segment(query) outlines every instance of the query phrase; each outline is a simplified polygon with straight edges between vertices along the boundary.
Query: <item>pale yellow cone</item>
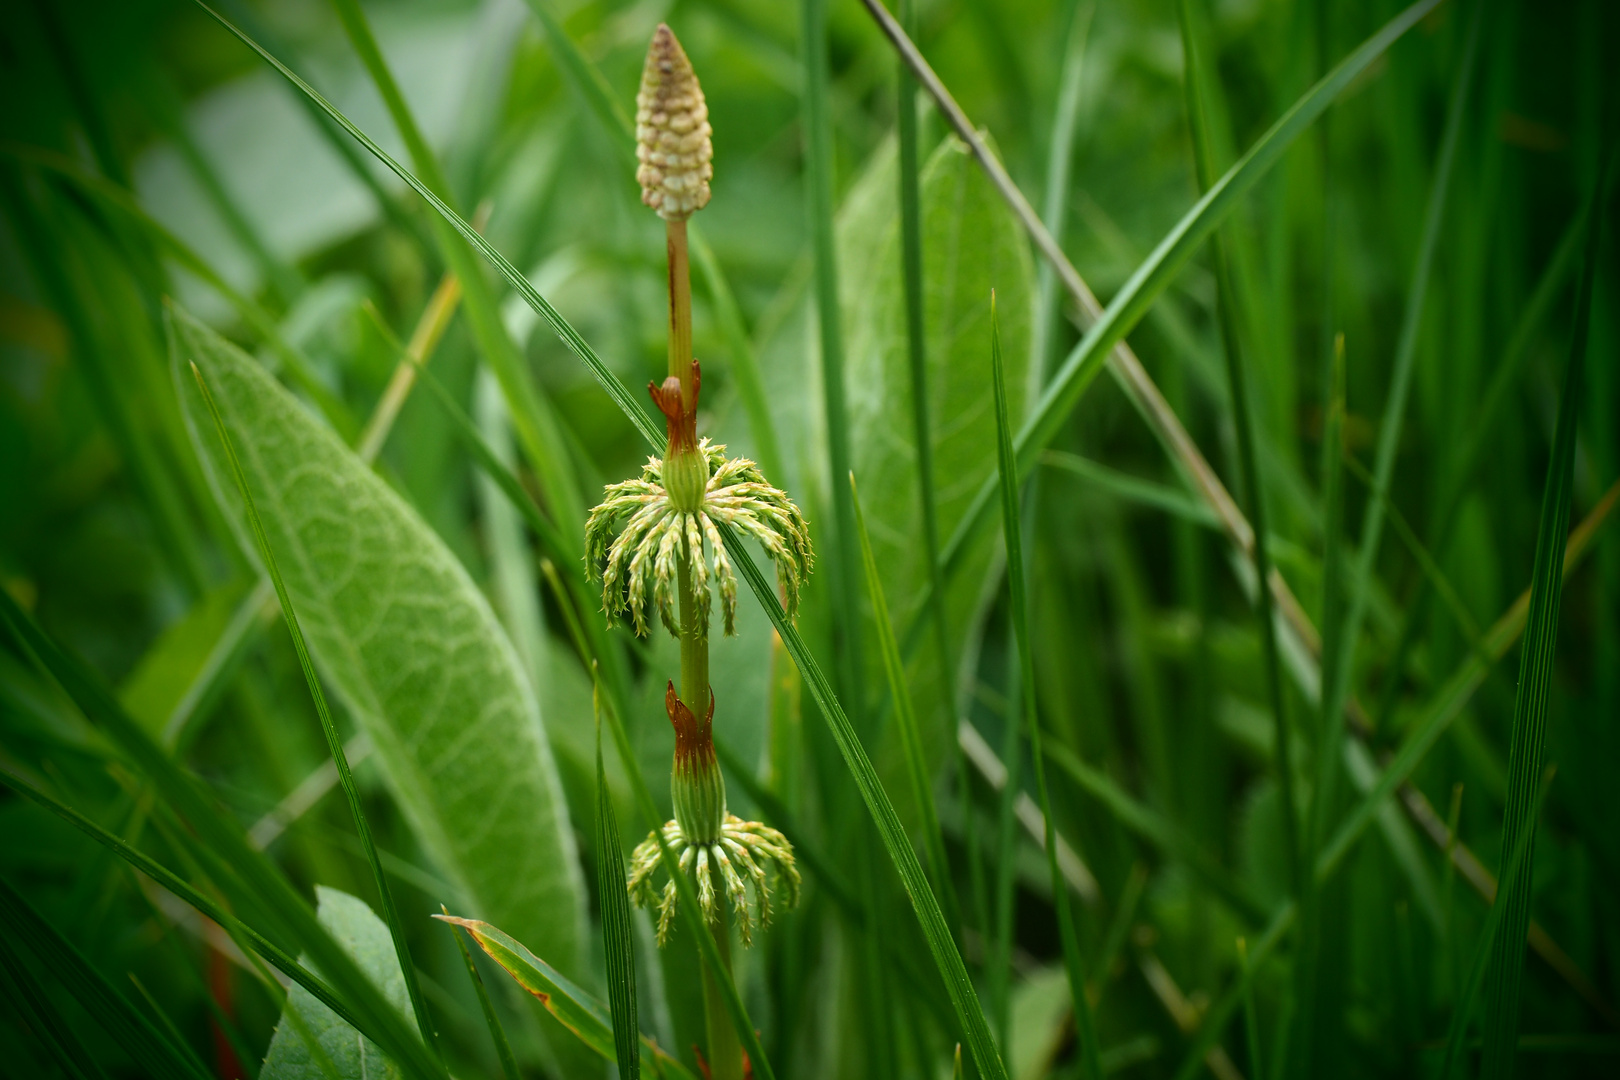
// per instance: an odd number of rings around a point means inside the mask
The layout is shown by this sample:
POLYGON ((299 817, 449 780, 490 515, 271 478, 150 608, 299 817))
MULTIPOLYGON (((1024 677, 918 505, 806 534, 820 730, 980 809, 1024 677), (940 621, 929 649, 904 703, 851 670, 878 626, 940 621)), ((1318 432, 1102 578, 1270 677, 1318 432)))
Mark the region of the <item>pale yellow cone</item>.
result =
POLYGON ((712 174, 712 133, 703 92, 685 52, 669 27, 660 23, 650 44, 637 101, 637 179, 641 186, 643 202, 668 220, 683 220, 709 203, 712 174))

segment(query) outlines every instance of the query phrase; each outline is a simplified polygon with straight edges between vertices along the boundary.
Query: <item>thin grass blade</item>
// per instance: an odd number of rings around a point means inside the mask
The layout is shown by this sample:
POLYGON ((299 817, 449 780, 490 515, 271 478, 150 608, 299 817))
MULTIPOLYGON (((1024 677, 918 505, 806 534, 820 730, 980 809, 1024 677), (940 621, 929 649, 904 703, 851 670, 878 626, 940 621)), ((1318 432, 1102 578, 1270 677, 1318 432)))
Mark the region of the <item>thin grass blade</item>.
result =
POLYGON ((11 1001, 12 1016, 30 1029, 38 1039, 46 1044, 52 1056, 65 1073, 74 1080, 105 1080, 107 1074, 86 1052, 81 1038, 74 1034, 39 982, 11 947, 5 936, 0 934, 0 988, 11 1001))
POLYGON ((1008 716, 1008 724, 1016 729, 1020 723, 1027 728, 1040 808, 1045 820, 1045 848, 1059 926, 1062 952, 1077 1024, 1083 1075, 1089 1080, 1101 1080, 1102 1074, 1095 1025, 1085 984, 1085 968, 1074 923, 1068 890, 1058 863, 1056 836, 1045 774, 1041 731, 1036 708, 1033 658, 1027 605, 1018 472, 1013 446, 994 292, 990 297, 993 382, 998 439, 998 460, 1011 614, 1018 655, 1022 717, 1008 716))
POLYGON ((207 1080, 207 1075, 189 1052, 177 1046, 123 996, 79 951, 4 881, 0 879, 0 919, 13 939, 28 946, 40 963, 53 972, 76 1000, 103 1025, 114 1039, 150 1076, 207 1080))
MULTIPOLYGON (((18 650, 42 668, 152 785, 198 840, 197 849, 242 883, 294 941, 309 954, 331 985, 326 1003, 342 1016, 347 1008, 353 1026, 366 1032, 413 1078, 443 1078, 443 1071, 421 1041, 337 942, 324 930, 307 904, 263 855, 251 847, 235 817, 222 811, 118 703, 115 697, 83 661, 64 652, 19 606, 9 592, 0 589, 0 615, 18 650)), ((276 965, 294 978, 295 963, 276 965)), ((229 914, 215 919, 229 926, 229 914)), ((202 910, 208 910, 190 896, 185 897, 202 910)))
MULTIPOLYGON (((1248 517, 1254 533, 1254 564, 1258 581, 1269 582, 1271 567, 1264 481, 1258 465, 1255 422, 1250 413, 1247 366, 1225 243, 1216 235, 1213 241, 1218 298, 1217 306, 1234 425, 1236 429, 1243 486, 1248 495, 1248 517)), ((1275 740, 1274 777, 1281 793, 1284 843, 1292 888, 1297 896, 1307 888, 1300 838, 1300 820, 1292 768, 1291 733, 1273 612, 1273 598, 1269 588, 1256 589, 1256 605, 1275 740)), ((1206 78, 1199 43, 1195 37, 1191 0, 1181 0, 1179 11, 1187 73, 1185 79, 1198 180, 1205 193, 1213 189, 1215 167, 1213 137, 1210 130, 1209 107, 1202 94, 1206 78)))
POLYGON ((829 465, 833 481, 831 534, 835 558, 825 561, 835 600, 833 618, 835 630, 834 656, 841 689, 859 718, 864 702, 856 578, 858 546, 854 536, 854 514, 850 492, 839 480, 852 474, 848 410, 844 386, 844 349, 834 224, 834 188, 826 0, 800 0, 802 59, 805 73, 802 105, 806 163, 807 217, 813 255, 813 272, 829 465))
MULTIPOLYGON (((1504 894, 1499 890, 1486 918, 1469 973, 1460 990, 1449 1025, 1445 1052, 1439 1080, 1448 1080, 1463 1048, 1471 1015, 1485 976, 1488 962, 1493 955, 1510 952, 1518 956, 1522 949, 1519 940, 1503 936, 1502 924, 1508 907, 1504 894)), ((1533 846, 1534 827, 1520 829, 1501 880, 1512 882, 1523 872, 1533 846)), ((1532 823, 1539 817, 1540 809, 1552 780, 1554 769, 1550 766, 1544 773, 1532 802, 1530 817, 1532 823)), ((1488 1055, 1491 1041, 1487 1027, 1486 1043, 1488 1055)), ((1514 1038, 1508 1045, 1514 1047, 1517 1041, 1516 1022, 1514 1038)))
MULTIPOLYGON (((1529 925, 1535 828, 1537 823, 1536 786, 1542 770, 1562 592, 1575 445, 1604 213, 1601 201, 1591 208, 1584 264, 1574 310, 1574 327, 1540 512, 1530 598, 1512 722, 1508 798, 1504 813, 1503 854, 1516 850, 1522 837, 1528 837, 1523 864, 1502 880, 1497 903, 1503 905, 1502 948, 1494 951, 1489 974, 1482 1078, 1504 1080, 1512 1076, 1517 1041, 1524 938, 1529 925)), ((1609 165, 1604 168, 1590 196, 1596 201, 1605 189, 1609 165)))
POLYGON ((736 531, 723 524, 719 527, 729 556, 754 593, 800 671, 854 779, 915 912, 974 1061, 985 1080, 1006 1080, 1007 1072, 991 1036, 977 994, 916 855, 893 806, 830 683, 794 625, 788 619, 772 585, 756 565, 736 531))
POLYGON ((630 915, 622 846, 606 778, 601 739, 601 692, 599 684, 593 693, 596 733, 597 880, 603 930, 609 998, 620 1080, 634 1080, 640 1076, 640 1064, 636 1046, 639 1029, 637 1010, 634 930, 630 915))
MULTIPOLYGON (((495 1011, 486 986, 466 945, 460 929, 452 925, 451 930, 475 990, 501 1066, 504 1080, 520 1080, 521 1075, 514 1055, 500 1019, 495 1011)), ((441 903, 441 913, 447 916, 449 911, 441 903)))
POLYGON ((934 881, 948 925, 959 928, 961 922, 925 755, 899 649, 866 525, 854 475, 850 474, 849 481, 868 594, 871 600, 880 651, 882 655, 913 794, 921 818, 924 842, 934 881))

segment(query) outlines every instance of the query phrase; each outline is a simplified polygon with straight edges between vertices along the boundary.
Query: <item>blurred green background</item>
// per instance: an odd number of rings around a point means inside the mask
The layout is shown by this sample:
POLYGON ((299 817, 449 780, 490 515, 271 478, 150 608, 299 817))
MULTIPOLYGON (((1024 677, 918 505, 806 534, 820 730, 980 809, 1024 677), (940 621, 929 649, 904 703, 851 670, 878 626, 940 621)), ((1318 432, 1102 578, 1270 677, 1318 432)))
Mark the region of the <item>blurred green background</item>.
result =
MULTIPOLYGON (((1245 359, 1273 562, 1318 627, 1353 588, 1379 439, 1394 438, 1387 508, 1349 673, 1366 775, 1343 774, 1336 821, 1476 655, 1492 666, 1321 893, 1320 922, 1270 955, 1254 976, 1255 1041, 1228 1015, 1207 1058, 1190 1042, 1290 888, 1262 640, 1233 547, 1114 379, 1100 377, 1063 424, 1025 492, 1037 706, 1106 1072, 1122 1075, 1435 1075, 1500 870, 1519 644, 1493 628, 1529 584, 1583 261, 1596 270, 1571 491, 1571 527, 1593 517, 1562 597, 1544 759, 1556 765, 1535 848, 1519 1069, 1524 1076, 1603 1076, 1620 1053, 1620 821, 1611 786, 1620 757, 1620 537, 1606 520, 1620 463, 1616 250, 1606 229, 1588 253, 1581 211, 1599 181, 1617 27, 1611 5, 1487 3, 1470 60, 1475 3, 1449 0, 1373 61, 1224 221, 1225 273, 1204 245, 1127 338, 1203 454, 1249 508, 1219 320, 1230 317, 1245 359), (1346 358, 1342 456, 1324 445, 1336 335, 1346 358), (1411 350, 1411 394, 1397 417, 1385 411, 1402 350, 1411 350), (1464 85, 1450 174, 1438 167, 1457 86, 1464 85)), ((13 0, 0 30, 0 584, 55 640, 80 656, 312 899, 316 883, 378 902, 281 620, 242 624, 257 574, 199 462, 171 368, 164 303, 176 304, 253 354, 349 443, 366 424, 447 266, 429 209, 197 5, 176 0, 13 0)), ((386 0, 364 11, 458 206, 634 390, 665 369, 664 244, 596 88, 631 116, 646 43, 660 20, 676 29, 704 85, 714 132, 713 202, 697 217, 715 269, 694 265, 695 348, 704 365, 703 432, 760 461, 811 517, 821 560, 800 621, 908 827, 919 829, 860 568, 840 558, 815 290, 803 99, 808 92, 798 5, 762 0, 386 0)), ((742 596, 738 638, 715 642, 716 689, 733 811, 789 828, 808 858, 805 902, 737 960, 741 991, 778 1076, 945 1076, 957 1033, 915 919, 820 717, 752 596, 742 596)), ((922 0, 913 14, 918 45, 1104 303, 1198 200, 1180 4, 922 0)), ((1015 1078, 1080 1074, 1075 1029, 1041 848, 994 775, 1018 693, 1002 553, 982 529, 946 590, 946 661, 923 632, 907 667, 961 909, 960 943, 1015 1078), (1012 881, 1009 953, 998 950, 996 884, 1012 881), (960 722, 987 753, 961 752, 960 722)), ((836 0, 828 12, 835 239, 850 446, 890 611, 902 637, 929 617, 899 251, 896 54, 858 1, 836 0)), ((419 389, 404 403, 375 467, 487 597, 535 698, 567 864, 538 870, 564 901, 528 916, 574 955, 542 957, 604 999, 590 679, 537 559, 579 571, 525 531, 434 397, 419 389)), ((995 470, 987 294, 995 287, 1016 427, 1082 334, 1078 315, 1012 214, 924 96, 919 97, 925 338, 941 537, 995 470)), ((0 787, 0 876, 212 1075, 256 1076, 281 1010, 277 996, 191 909, 56 817, 0 787)), ((548 428, 538 462, 484 337, 457 311, 429 369, 562 525, 645 459, 636 430, 550 329, 491 273, 484 290, 548 428)), ((437 911, 492 908, 443 852, 480 820, 476 782, 431 837, 339 689, 337 717, 455 1076, 500 1075, 476 995, 437 911)), ((1218 172, 1234 162, 1329 69, 1401 10, 1398 5, 1193 0, 1218 172)), ((184 842, 143 826, 153 796, 142 777, 9 635, 0 649, 0 765, 184 873, 184 842)), ((407 164, 407 147, 331 6, 321 0, 223 1, 221 9, 407 164)), ((637 914, 642 1029, 689 1065, 703 1026, 690 939, 659 952, 637 914)), ((601 1076, 608 1069, 488 964, 482 970, 526 1076, 601 1076)), ((662 683, 676 671, 673 642, 619 632, 637 705, 625 722, 656 797, 668 801, 662 683)), ((14 1006, 35 984, 100 1070, 146 1072, 37 955, 0 979, 14 1006)), ((1312 792, 1325 735, 1309 660, 1284 687, 1300 791, 1312 792)), ((7 1074, 72 1075, 21 1006, 0 1011, 7 1074)), ((611 749, 608 778, 626 846, 647 830, 611 749)))

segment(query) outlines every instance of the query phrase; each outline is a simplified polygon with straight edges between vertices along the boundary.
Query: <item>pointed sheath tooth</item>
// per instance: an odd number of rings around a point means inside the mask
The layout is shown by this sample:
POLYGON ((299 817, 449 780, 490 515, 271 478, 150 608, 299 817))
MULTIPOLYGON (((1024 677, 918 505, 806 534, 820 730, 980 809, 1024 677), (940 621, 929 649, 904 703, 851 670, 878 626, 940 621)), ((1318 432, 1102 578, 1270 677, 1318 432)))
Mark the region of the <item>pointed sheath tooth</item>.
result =
POLYGON ((712 176, 712 142, 706 102, 693 68, 678 40, 666 24, 658 25, 648 51, 637 101, 636 133, 638 162, 637 179, 641 186, 643 202, 668 220, 685 219, 708 203, 712 176))

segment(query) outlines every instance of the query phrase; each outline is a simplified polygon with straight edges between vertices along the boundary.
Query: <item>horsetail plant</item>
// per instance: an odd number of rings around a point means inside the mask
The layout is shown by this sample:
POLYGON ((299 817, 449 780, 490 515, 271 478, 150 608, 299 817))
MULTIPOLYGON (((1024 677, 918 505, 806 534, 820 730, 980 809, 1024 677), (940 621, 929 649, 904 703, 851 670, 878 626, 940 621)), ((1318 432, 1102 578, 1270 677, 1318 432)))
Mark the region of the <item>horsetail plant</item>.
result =
MULTIPOLYGON (((669 27, 660 23, 651 41, 637 99, 636 135, 642 200, 666 221, 669 293, 669 369, 663 384, 649 383, 649 393, 668 423, 664 457, 650 459, 639 477, 609 485, 585 524, 587 571, 602 578, 604 610, 610 625, 626 610, 637 634, 646 635, 649 605, 681 646, 681 683, 668 680, 664 705, 677 739, 670 783, 675 817, 642 843, 633 851, 627 888, 634 903, 659 910, 658 941, 667 944, 679 898, 674 879, 656 891, 653 884, 666 845, 696 886, 698 901, 721 955, 729 965, 729 920, 720 891, 735 912, 739 938, 751 945, 754 920, 766 926, 772 914, 767 868, 774 868, 790 907, 797 903, 800 881, 791 846, 780 832, 761 823, 743 821, 727 812, 725 787, 711 738, 716 699, 709 681, 708 635, 715 585, 720 594, 725 634, 735 635, 736 578, 718 526, 722 523, 758 540, 775 563, 787 612, 796 613, 800 586, 814 565, 807 523, 788 495, 769 484, 755 462, 725 457, 725 447, 696 436, 701 367, 692 354, 687 218, 709 202, 713 147, 703 92, 685 52, 669 27)), ((704 972, 710 1076, 742 1077, 743 1055, 712 975, 704 972)))

